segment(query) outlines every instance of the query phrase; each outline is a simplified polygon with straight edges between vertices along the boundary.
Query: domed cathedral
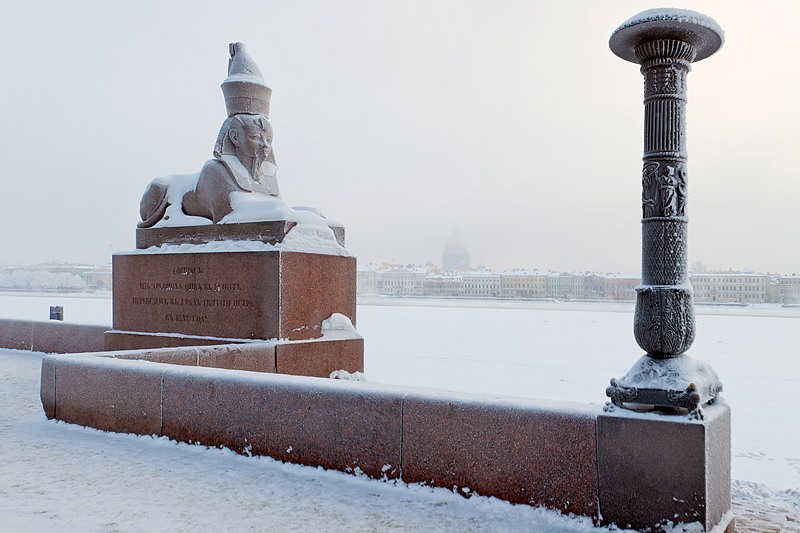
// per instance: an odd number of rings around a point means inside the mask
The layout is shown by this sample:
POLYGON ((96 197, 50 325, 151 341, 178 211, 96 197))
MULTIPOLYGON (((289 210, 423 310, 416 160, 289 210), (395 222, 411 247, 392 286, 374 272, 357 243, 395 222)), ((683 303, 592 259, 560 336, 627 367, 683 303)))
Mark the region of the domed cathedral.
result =
POLYGON ((442 255, 442 269, 445 271, 461 271, 470 269, 470 262, 469 253, 458 231, 454 231, 452 235, 448 240, 444 248, 442 255))

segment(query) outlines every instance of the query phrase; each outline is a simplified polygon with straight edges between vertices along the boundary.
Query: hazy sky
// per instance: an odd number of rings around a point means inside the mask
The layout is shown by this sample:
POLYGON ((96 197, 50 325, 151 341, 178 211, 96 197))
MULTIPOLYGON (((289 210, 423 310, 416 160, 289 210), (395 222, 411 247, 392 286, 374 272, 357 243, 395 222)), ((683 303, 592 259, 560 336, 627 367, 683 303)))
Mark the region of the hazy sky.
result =
MULTIPOLYGON (((639 272, 642 127, 642 79, 637 66, 614 57, 607 44, 611 32, 631 15, 659 4, 620 0, 550 1, 281 1, 261 0, 252 2, 72 1, 17 2, 5 8, 1 25, 0 153, 3 159, 0 264, 25 264, 50 260, 107 264, 113 251, 133 249, 140 195, 149 181, 159 175, 196 172, 209 157, 225 110, 219 85, 226 76, 229 41, 244 41, 273 90, 271 115, 282 196, 290 205, 313 205, 346 225, 348 247, 361 261, 440 262, 442 246, 455 228, 462 233, 475 263, 495 268, 515 267, 639 272)), ((677 4, 713 16, 726 31, 726 44, 715 56, 694 65, 690 78, 688 111, 690 258, 712 266, 800 273, 800 175, 797 154, 800 108, 797 104, 800 3, 703 0, 677 4)))

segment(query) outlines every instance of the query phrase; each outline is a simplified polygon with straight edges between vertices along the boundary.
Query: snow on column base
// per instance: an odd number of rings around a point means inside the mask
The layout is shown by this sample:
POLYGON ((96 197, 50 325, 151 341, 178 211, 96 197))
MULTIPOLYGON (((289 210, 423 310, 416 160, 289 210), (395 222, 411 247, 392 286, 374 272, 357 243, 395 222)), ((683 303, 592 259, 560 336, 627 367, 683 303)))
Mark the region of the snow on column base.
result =
MULTIPOLYGON (((690 418, 703 418, 702 407, 714 403, 723 387, 718 375, 709 364, 685 355, 667 359, 657 359, 645 354, 633 366, 626 375, 619 379, 612 379, 606 393, 614 406, 644 411, 660 408, 680 413, 688 411, 690 418)), ((614 410, 612 406, 607 406, 606 411, 614 410)))

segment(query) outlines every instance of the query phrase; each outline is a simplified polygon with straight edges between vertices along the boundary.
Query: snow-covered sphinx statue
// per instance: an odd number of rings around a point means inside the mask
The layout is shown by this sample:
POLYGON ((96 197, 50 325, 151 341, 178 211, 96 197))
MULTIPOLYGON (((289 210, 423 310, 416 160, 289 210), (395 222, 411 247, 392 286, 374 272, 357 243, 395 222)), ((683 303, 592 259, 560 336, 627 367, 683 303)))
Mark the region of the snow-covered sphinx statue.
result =
POLYGON ((163 177, 153 180, 148 186, 140 202, 141 221, 137 227, 198 225, 223 222, 244 221, 255 211, 265 212, 274 211, 277 218, 291 210, 280 199, 276 176, 277 169, 272 148, 272 129, 268 119, 272 91, 265 83, 259 69, 247 52, 243 43, 231 43, 228 76, 222 85, 228 116, 222 125, 213 152, 214 159, 208 160, 198 174, 163 177), (238 211, 240 216, 228 216, 238 211))

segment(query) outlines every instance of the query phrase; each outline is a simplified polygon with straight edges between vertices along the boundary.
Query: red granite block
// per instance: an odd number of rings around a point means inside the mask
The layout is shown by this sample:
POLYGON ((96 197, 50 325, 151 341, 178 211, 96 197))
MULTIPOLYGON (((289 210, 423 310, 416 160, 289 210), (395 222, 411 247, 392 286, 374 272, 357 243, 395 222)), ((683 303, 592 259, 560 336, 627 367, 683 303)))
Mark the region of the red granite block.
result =
POLYGON ((33 329, 33 321, 28 321, 4 319, 0 319, 0 347, 9 349, 24 350, 31 350, 33 329))
POLYGON ((55 413, 57 419, 102 430, 142 434, 160 434, 161 422, 161 377, 158 366, 145 363, 119 361, 100 357, 67 355, 59 358, 56 365, 55 413))
POLYGON ((705 420, 691 420, 685 415, 638 414, 618 409, 598 416, 598 461, 600 506, 605 524, 615 523, 621 527, 641 529, 657 528, 668 520, 687 523, 699 521, 708 532, 718 525, 731 507, 730 470, 730 408, 723 403, 704 408, 705 420))
POLYGON ((136 248, 141 249, 168 244, 203 244, 215 241, 238 240, 258 241, 270 244, 276 244, 282 241, 288 231, 294 227, 296 223, 283 220, 278 221, 264 221, 244 223, 211 224, 213 225, 136 228, 136 248))
POLYGON ((177 440, 202 443, 211 446, 226 446, 238 452, 269 456, 284 461, 351 472, 359 470, 370 476, 395 478, 399 476, 401 433, 401 396, 384 392, 368 384, 310 378, 225 371, 208 372, 205 368, 190 371, 165 373, 163 409, 163 434, 177 440))
POLYGON ((277 251, 254 252, 185 253, 181 254, 115 254, 112 259, 114 296, 113 303, 113 326, 117 331, 168 333, 238 339, 268 339, 277 337, 279 324, 278 312, 279 306, 280 259, 277 251))
POLYGON ((137 360, 185 366, 197 366, 261 372, 275 372, 275 343, 255 343, 248 343, 190 347, 181 347, 118 351, 108 352, 101 355, 119 359, 132 360, 137 360))
POLYGON ((233 344, 198 348, 199 366, 226 369, 274 373, 276 368, 275 359, 275 343, 265 342, 261 343, 233 344))
POLYGON ((364 348, 363 338, 354 338, 352 339, 280 342, 276 348, 276 372, 283 374, 302 375, 320 377, 329 377, 334 370, 345 370, 349 372, 363 372, 364 366, 363 358, 364 348))
POLYGON ((281 292, 280 325, 279 338, 293 340, 317 338, 321 336, 321 323, 335 313, 340 313, 348 317, 355 326, 356 320, 356 258, 295 252, 281 252, 281 292))
POLYGON ((472 401, 466 398, 406 395, 403 409, 403 480, 410 483, 417 482, 456 489, 463 494, 474 492, 487 496, 494 496, 511 502, 545 506, 570 513, 597 517, 597 472, 595 415, 584 411, 556 407, 550 408, 524 401, 504 400, 472 401))
POLYGON ((147 349, 143 350, 133 350, 113 352, 108 352, 102 355, 124 360, 139 360, 157 363, 171 364, 185 366, 198 366, 198 349, 193 347, 177 347, 175 348, 147 349))
MULTIPOLYGON (((311 339, 321 337, 321 322, 335 313, 345 314, 355 323, 356 303, 356 258, 297 252, 259 251, 173 254, 117 254, 113 256, 114 286, 114 329, 121 332, 140 333, 166 333, 234 339, 311 339)), ((105 349, 119 349, 126 346, 108 343, 105 349)), ((150 344, 134 348, 154 347, 150 344)))
POLYGON ((56 321, 33 322, 32 339, 32 350, 48 353, 74 353, 97 352, 104 350, 104 334, 109 328, 108 326, 75 324, 56 321))
POLYGON ((40 397, 45 414, 48 419, 53 419, 55 416, 55 389, 56 383, 55 379, 56 359, 52 356, 45 356, 42 361, 40 385, 40 397))
POLYGON ((134 350, 198 346, 215 345, 240 342, 239 340, 233 339, 209 338, 178 335, 174 336, 161 334, 134 333, 130 332, 112 331, 108 331, 105 335, 105 351, 134 350))
MULTIPOLYGON (((136 228, 136 248, 141 249, 168 244, 203 244, 215 241, 240 240, 245 241, 258 241, 270 244, 281 243, 286 235, 297 223, 284 220, 276 221, 263 221, 239 223, 211 224, 213 225, 136 228)), ((339 245, 345 246, 345 227, 333 225, 330 227, 339 245)))

